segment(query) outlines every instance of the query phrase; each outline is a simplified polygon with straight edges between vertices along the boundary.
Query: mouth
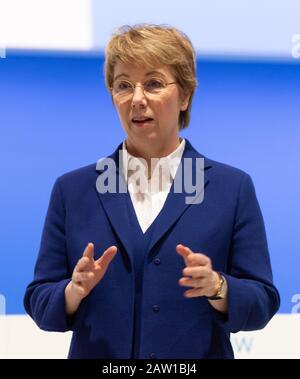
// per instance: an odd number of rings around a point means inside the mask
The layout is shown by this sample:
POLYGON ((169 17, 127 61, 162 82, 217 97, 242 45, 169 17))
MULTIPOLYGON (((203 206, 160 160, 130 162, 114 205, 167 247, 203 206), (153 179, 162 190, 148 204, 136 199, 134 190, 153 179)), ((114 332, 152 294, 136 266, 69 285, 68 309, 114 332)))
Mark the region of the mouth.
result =
POLYGON ((148 124, 152 122, 153 120, 154 122, 154 119, 149 117, 133 117, 131 120, 132 123, 138 126, 143 126, 148 124))

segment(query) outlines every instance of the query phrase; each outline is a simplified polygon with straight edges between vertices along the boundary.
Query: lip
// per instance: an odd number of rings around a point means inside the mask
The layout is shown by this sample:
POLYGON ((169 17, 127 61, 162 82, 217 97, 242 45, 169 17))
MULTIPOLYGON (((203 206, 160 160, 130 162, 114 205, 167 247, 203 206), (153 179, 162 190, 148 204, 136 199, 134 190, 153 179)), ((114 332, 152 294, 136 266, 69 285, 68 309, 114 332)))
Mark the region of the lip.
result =
POLYGON ((146 115, 134 115, 136 116, 132 116, 131 120, 135 119, 137 120, 150 119, 148 118, 153 119, 153 117, 146 115))
MULTIPOLYGON (((132 124, 138 127, 144 127, 149 125, 153 123, 154 121, 154 119, 137 122, 134 122, 132 117, 131 122, 132 124)), ((136 119, 142 118, 146 118, 144 117, 136 117, 136 119)))

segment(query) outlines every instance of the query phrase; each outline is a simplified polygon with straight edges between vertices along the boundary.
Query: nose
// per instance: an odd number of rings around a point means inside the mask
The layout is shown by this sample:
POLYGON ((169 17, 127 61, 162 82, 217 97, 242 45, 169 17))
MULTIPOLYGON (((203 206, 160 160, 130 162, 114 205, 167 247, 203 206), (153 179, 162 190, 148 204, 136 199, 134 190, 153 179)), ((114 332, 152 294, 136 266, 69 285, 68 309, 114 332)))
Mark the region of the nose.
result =
POLYGON ((141 107, 146 106, 147 101, 145 96, 144 89, 142 85, 136 85, 134 89, 133 88, 132 102, 132 106, 135 107, 141 107))

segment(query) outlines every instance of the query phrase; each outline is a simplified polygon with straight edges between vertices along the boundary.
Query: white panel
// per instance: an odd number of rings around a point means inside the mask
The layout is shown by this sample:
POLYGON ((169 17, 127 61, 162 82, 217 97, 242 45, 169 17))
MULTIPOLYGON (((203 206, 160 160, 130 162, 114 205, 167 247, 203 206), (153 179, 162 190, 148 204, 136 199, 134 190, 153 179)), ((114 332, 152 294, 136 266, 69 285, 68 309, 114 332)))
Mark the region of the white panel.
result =
POLYGON ((203 55, 226 55, 297 58, 297 54, 293 54, 293 49, 299 51, 295 36, 300 34, 299 16, 300 12, 300 0, 294 0, 186 0, 153 0, 146 2, 135 0, 126 1, 120 0, 109 1, 99 0, 0 0, 0 48, 3 56, 3 46, 10 48, 34 49, 75 50, 93 50, 98 52, 103 50, 112 32, 119 26, 125 24, 133 24, 141 22, 165 23, 177 26, 189 35, 198 52, 203 55))
MULTIPOLYGON (((46 332, 39 330, 29 316, 15 315, 0 316, 0 331, 1 335, 0 344, 0 358, 66 358, 70 342, 71 332, 61 333, 46 332)), ((235 352, 236 358, 289 358, 300 359, 299 343, 300 339, 300 314, 277 314, 263 330, 252 332, 242 332, 232 335, 231 339, 235 352)))
POLYGON ((91 17, 90 0, 0 0, 0 45, 10 48, 27 49, 44 49, 67 50, 90 50, 92 43, 92 26, 91 17))
POLYGON ((258 331, 246 332, 241 332, 231 335, 231 340, 235 353, 236 358, 247 359, 245 358, 258 359, 272 359, 276 358, 293 359, 300 359, 300 353, 299 345, 300 337, 300 314, 277 314, 264 329, 258 331))
POLYGON ((192 0, 152 0, 146 3, 136 0, 127 1, 117 0, 112 2, 93 0, 94 28, 94 39, 96 48, 103 49, 112 31, 120 25, 137 23, 141 22, 166 23, 179 27, 190 37, 199 54, 219 55, 223 54, 228 55, 274 56, 292 58, 292 36, 300 32, 300 0, 202 0, 198 1, 192 0))
POLYGON ((23 315, 8 315, 6 316, 0 316, 0 329, 1 333, 0 344, 0 358, 22 358, 27 359, 35 358, 39 359, 44 358, 67 358, 68 351, 71 337, 71 332, 64 333, 48 332, 43 331, 38 328, 29 316, 23 315))

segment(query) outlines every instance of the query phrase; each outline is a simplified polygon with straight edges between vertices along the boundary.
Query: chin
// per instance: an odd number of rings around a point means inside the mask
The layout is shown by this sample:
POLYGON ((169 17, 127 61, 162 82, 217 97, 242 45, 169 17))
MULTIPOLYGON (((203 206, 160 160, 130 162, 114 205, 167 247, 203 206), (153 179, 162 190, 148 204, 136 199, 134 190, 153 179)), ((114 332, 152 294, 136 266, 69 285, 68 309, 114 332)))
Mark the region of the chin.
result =
POLYGON ((143 136, 143 138, 139 138, 139 140, 143 140, 146 143, 154 143, 159 141, 160 139, 158 135, 154 133, 150 133, 148 134, 143 136))
POLYGON ((147 142, 158 140, 160 139, 159 135, 155 131, 145 130, 139 130, 138 133, 134 132, 131 131, 133 130, 129 130, 127 134, 130 139, 132 140, 139 141, 143 141, 147 142))

